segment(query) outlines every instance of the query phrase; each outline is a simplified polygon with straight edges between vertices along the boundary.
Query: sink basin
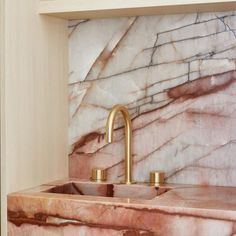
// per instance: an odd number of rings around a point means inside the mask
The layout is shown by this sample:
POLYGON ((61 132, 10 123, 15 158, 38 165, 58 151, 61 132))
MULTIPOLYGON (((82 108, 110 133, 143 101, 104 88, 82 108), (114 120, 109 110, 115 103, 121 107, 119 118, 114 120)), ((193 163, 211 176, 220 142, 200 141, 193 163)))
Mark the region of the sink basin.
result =
POLYGON ((139 199, 143 199, 150 200, 168 191, 169 189, 163 187, 151 186, 147 184, 136 184, 132 185, 118 184, 103 183, 87 182, 76 182, 74 181, 53 187, 43 192, 62 194, 85 195, 90 196, 113 197, 122 198, 139 199))

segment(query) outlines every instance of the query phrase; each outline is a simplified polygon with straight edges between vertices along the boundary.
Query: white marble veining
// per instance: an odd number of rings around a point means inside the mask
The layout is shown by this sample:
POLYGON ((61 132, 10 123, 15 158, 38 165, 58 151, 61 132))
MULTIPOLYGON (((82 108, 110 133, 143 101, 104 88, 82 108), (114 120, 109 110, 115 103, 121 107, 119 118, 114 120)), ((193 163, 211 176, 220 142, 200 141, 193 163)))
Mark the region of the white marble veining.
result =
MULTIPOLYGON (((69 26, 70 68, 69 91, 70 113, 69 141, 71 146, 70 157, 70 176, 88 178, 92 167, 100 167, 107 168, 110 179, 123 178, 123 133, 122 129, 117 129, 115 143, 107 145, 104 140, 104 129, 108 113, 113 105, 119 103, 127 106, 133 119, 134 139, 134 176, 137 180, 146 181, 150 170, 163 169, 167 174, 167 182, 236 186, 236 127, 235 123, 236 107, 236 12, 225 12, 223 13, 209 13, 163 16, 149 16, 111 19, 76 21, 70 21, 69 26)), ((123 127, 122 120, 118 120, 116 128, 123 127)))

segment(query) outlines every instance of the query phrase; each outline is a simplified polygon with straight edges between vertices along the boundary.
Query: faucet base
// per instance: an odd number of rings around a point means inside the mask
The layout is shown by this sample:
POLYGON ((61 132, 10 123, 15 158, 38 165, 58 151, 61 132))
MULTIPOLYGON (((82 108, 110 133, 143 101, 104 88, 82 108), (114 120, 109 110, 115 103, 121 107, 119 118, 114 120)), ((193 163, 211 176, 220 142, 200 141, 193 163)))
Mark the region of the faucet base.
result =
POLYGON ((134 181, 122 181, 119 183, 129 185, 138 183, 134 181))

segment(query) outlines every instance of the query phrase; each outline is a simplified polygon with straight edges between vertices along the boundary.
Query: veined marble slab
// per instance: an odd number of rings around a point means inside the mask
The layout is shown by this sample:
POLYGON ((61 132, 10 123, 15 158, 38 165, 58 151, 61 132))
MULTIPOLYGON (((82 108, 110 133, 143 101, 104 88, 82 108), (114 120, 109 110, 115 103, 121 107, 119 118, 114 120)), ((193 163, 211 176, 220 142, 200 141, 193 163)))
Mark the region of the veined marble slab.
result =
POLYGON ((69 139, 71 149, 69 154, 70 170, 70 177, 89 178, 93 167, 107 168, 109 180, 120 180, 124 178, 124 145, 123 122, 121 118, 117 120, 114 143, 107 145, 104 139, 105 126, 107 117, 112 106, 118 103, 127 106, 132 117, 133 139, 134 179, 138 181, 148 181, 149 172, 158 169, 166 172, 166 181, 170 183, 177 183, 209 185, 236 186, 236 45, 236 12, 226 12, 164 16, 149 16, 111 19, 76 21, 70 21, 69 26, 70 69, 69 88, 70 116, 69 139))
MULTIPOLYGON (((236 188, 228 187, 177 185, 164 185, 158 188, 170 189, 169 191, 153 198, 149 200, 131 198, 107 197, 82 195, 89 190, 83 187, 95 184, 94 193, 102 193, 103 187, 112 183, 102 183, 98 184, 84 181, 72 180, 64 180, 37 187, 38 191, 34 189, 8 195, 8 236, 42 236, 62 235, 65 236, 83 235, 88 236, 99 235, 104 236, 108 235, 111 236, 167 236, 227 236, 236 234, 236 188), (73 184, 75 188, 72 188, 71 194, 64 194, 56 193, 55 188, 65 185, 73 184), (45 193, 46 188, 55 190, 51 191, 45 193)), ((132 193, 139 194, 139 188, 154 188, 143 184, 137 185, 118 185, 114 188, 114 194, 118 191, 118 195, 121 197, 118 188, 128 188, 132 198, 132 193)), ((61 188, 63 191, 68 193, 68 189, 61 188)))

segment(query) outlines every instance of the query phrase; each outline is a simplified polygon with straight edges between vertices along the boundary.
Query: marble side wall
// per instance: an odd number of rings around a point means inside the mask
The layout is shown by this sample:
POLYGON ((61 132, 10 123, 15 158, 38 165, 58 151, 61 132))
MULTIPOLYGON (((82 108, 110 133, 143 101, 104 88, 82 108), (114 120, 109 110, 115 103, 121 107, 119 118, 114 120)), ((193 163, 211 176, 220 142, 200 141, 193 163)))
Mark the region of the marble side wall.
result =
POLYGON ((89 178, 93 167, 107 168, 109 180, 124 178, 124 136, 122 119, 118 118, 116 127, 114 143, 107 145, 104 139, 104 129, 109 111, 113 105, 119 103, 127 106, 132 117, 133 139, 134 179, 140 181, 147 181, 150 171, 158 169, 166 172, 166 181, 170 183, 176 183, 231 186, 236 186, 236 12, 189 14, 181 15, 132 17, 126 18, 73 21, 69 22, 70 73, 69 84, 70 121, 69 128, 69 136, 70 152, 69 156, 70 170, 70 177, 89 178))

